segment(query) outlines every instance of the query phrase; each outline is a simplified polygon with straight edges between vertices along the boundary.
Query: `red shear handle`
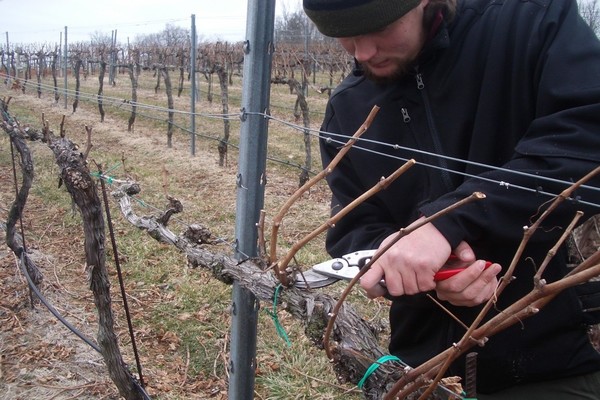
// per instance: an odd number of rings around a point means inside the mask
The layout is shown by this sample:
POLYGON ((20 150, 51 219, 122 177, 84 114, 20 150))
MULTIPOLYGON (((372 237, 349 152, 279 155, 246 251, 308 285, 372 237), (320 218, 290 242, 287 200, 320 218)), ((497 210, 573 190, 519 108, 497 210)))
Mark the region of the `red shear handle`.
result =
MULTIPOLYGON (((434 275, 434 280, 436 282, 445 280, 463 271, 467 266, 459 268, 446 268, 444 267, 440 270, 434 275)), ((450 255, 449 262, 445 265, 451 264, 456 261, 457 257, 454 255, 450 255)), ((489 261, 486 261, 484 269, 486 269, 492 265, 493 263, 489 261)))

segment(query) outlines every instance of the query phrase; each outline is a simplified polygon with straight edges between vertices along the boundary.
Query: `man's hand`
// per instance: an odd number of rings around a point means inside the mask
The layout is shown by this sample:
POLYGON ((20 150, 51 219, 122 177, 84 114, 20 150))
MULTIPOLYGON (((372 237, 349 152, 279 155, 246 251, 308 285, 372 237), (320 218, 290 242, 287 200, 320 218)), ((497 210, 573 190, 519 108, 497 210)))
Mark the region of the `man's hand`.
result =
MULTIPOLYGON (((452 251, 448 242, 438 230, 433 225, 429 223, 412 232, 399 240, 371 266, 370 270, 361 278, 361 285, 370 298, 382 296, 387 293, 393 296, 409 295, 432 290, 436 290, 438 297, 442 300, 446 300, 453 304, 463 306, 472 306, 482 303, 492 296, 498 283, 496 277, 501 269, 497 263, 484 270, 485 261, 476 261, 474 252, 466 242, 462 242, 452 251), (435 282, 434 275, 447 261, 451 253, 457 256, 460 261, 466 266, 465 270, 445 281, 435 282), (382 278, 386 282, 385 288, 380 283, 382 278)), ((392 234, 382 242, 380 249, 395 238, 397 234, 392 234)))
POLYGON ((501 270, 500 264, 493 264, 489 267, 485 268, 485 261, 481 260, 477 260, 462 271, 454 276, 445 280, 437 282, 436 288, 437 297, 441 300, 445 300, 456 306, 475 306, 484 303, 493 296, 498 285, 497 275, 501 270))
MULTIPOLYGON (((410 295, 435 289, 436 285, 434 278, 435 273, 445 264, 451 253, 450 245, 444 237, 432 224, 428 223, 400 239, 373 264, 370 269, 361 279, 361 285, 369 297, 380 297, 387 291, 392 296, 410 295), (386 283, 385 289, 379 283, 384 278, 386 283)), ((379 248, 380 250, 395 238, 397 234, 392 234, 383 241, 379 248)))

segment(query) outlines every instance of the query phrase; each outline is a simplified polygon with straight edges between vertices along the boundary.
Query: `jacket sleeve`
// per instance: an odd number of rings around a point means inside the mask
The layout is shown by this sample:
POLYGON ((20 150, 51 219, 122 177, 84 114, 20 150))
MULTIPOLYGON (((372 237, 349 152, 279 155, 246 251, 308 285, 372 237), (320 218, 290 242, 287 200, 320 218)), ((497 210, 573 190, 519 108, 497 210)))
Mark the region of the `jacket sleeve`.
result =
MULTIPOLYGON (((526 64, 531 71, 516 71, 512 73, 532 73, 532 86, 521 88, 533 92, 535 116, 517 144, 513 158, 500 169, 481 174, 480 178, 466 180, 461 186, 420 209, 424 215, 430 215, 476 191, 485 192, 486 200, 468 205, 434 222, 436 226, 453 246, 463 239, 469 242, 481 238, 489 230, 506 238, 522 237, 522 225, 516 226, 505 221, 521 221, 525 224, 529 223, 543 211, 551 198, 543 193, 559 193, 568 186, 557 181, 576 181, 600 165, 600 42, 580 16, 575 1, 553 1, 546 11, 532 40, 532 51, 537 51, 526 64), (540 175, 556 181, 531 178, 540 175), (521 190, 534 186, 536 190, 521 190)), ((575 194, 576 201, 567 201, 557 209, 545 223, 544 231, 560 232, 556 227, 566 227, 577 209, 582 210, 589 216, 600 213, 600 180, 596 178, 587 184, 595 189, 580 189, 575 194), (590 207, 582 202, 597 204, 590 207)))

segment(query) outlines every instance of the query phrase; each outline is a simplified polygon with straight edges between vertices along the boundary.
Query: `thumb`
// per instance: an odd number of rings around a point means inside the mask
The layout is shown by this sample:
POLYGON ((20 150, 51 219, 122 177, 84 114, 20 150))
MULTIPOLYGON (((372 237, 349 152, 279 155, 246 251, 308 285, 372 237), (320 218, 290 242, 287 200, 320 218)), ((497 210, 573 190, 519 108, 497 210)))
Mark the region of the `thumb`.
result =
POLYGON ((384 275, 383 270, 377 266, 372 266, 360 279, 360 285, 365 291, 368 297, 372 299, 383 296, 387 294, 387 289, 380 283, 384 275))
POLYGON ((463 241, 461 241, 456 248, 455 248, 453 252, 461 261, 466 262, 471 262, 475 261, 475 256, 474 252, 471 247, 467 242, 463 241))

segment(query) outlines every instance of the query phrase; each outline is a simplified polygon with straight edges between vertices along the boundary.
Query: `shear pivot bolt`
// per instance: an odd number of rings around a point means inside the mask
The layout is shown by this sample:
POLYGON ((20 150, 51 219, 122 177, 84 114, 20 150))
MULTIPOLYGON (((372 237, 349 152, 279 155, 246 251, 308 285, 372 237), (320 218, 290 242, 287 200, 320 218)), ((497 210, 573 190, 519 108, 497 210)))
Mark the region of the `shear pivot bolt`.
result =
POLYGON ((337 271, 342 269, 344 266, 344 264, 343 263, 339 261, 336 261, 332 263, 332 269, 337 271))

